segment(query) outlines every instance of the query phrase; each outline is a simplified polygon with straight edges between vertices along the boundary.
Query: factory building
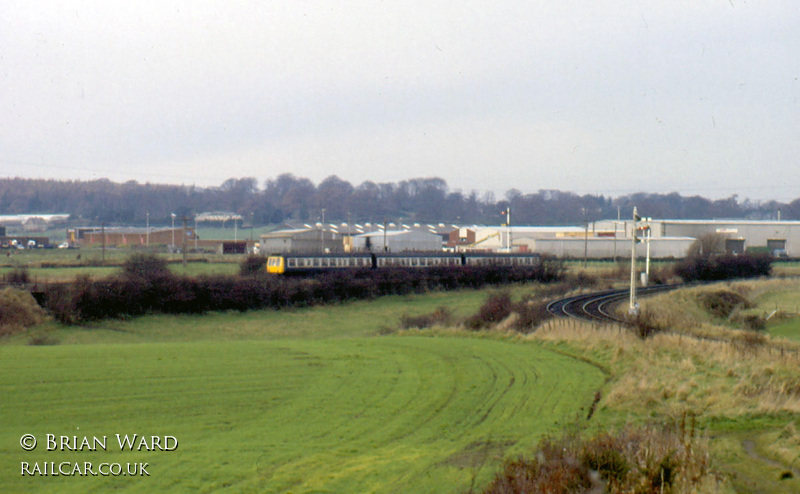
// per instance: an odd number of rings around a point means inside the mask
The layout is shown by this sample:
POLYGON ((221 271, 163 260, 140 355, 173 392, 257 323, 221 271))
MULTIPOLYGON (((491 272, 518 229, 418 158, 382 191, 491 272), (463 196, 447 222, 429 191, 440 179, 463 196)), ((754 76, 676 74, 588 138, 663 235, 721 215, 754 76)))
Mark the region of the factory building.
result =
POLYGON ((184 234, 187 243, 195 241, 195 232, 193 228, 150 228, 118 227, 79 227, 67 229, 68 241, 73 245, 78 245, 82 247, 98 247, 104 245, 108 247, 115 246, 137 246, 160 245, 173 245, 180 247, 184 241, 184 234))
POLYGON ((356 235, 353 239, 353 246, 356 252, 438 252, 442 250, 442 236, 435 234, 421 231, 403 230, 390 230, 385 231, 378 231, 356 235))
POLYGON ((324 252, 339 253, 344 251, 344 244, 342 236, 336 231, 309 226, 308 227, 279 229, 260 236, 260 252, 265 254, 292 253, 303 253, 324 252))
POLYGON ((386 250, 393 252, 416 251, 441 251, 450 233, 455 226, 418 224, 411 225, 386 223, 386 234, 384 235, 384 224, 370 223, 361 224, 335 223, 297 225, 287 224, 260 237, 260 252, 265 254, 278 253, 300 253, 323 252, 335 253, 348 252, 378 252, 384 250, 384 237, 386 241, 386 250))
MULTIPOLYGON (((651 235, 654 239, 674 237, 684 237, 697 238, 707 235, 721 235, 724 239, 726 251, 732 253, 742 253, 748 251, 763 251, 775 256, 800 257, 800 222, 796 221, 719 220, 682 220, 654 219, 647 222, 651 229, 651 235)), ((597 222, 597 229, 608 229, 621 224, 629 237, 632 224, 631 220, 622 222, 609 221, 597 222)))

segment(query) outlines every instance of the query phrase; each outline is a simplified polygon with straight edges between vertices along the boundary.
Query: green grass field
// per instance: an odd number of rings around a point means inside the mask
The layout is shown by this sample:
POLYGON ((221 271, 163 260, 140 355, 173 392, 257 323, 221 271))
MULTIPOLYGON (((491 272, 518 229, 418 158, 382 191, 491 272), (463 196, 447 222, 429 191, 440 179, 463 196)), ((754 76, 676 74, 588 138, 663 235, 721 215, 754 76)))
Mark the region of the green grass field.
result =
POLYGON ((528 451, 537 437, 582 414, 605 377, 597 368, 531 345, 479 338, 384 336, 363 338, 287 339, 220 342, 67 345, 40 347, 9 345, 0 347, 2 433, 0 439, 3 491, 10 492, 198 491, 211 492, 226 488, 240 492, 461 492, 486 483, 498 466, 500 456, 528 451), (149 477, 22 477, 21 462, 147 462, 149 477), (121 452, 114 434, 176 436, 178 450, 121 452), (108 436, 107 451, 47 451, 46 434, 97 437, 108 436), (40 442, 36 451, 23 451, 19 443, 22 434, 33 434, 40 442))

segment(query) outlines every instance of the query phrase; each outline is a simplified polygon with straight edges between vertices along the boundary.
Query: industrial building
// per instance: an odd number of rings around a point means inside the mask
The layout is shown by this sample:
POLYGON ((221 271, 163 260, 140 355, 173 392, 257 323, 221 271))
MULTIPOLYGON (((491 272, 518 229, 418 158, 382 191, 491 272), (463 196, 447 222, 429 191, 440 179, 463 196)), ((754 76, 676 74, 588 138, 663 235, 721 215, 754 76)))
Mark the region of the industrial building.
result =
MULTIPOLYGON (((499 226, 413 225, 386 223, 386 232, 383 224, 320 224, 289 227, 261 236, 261 252, 378 252, 384 249, 393 252, 451 249, 456 251, 505 252, 533 252, 561 257, 605 259, 630 257, 633 220, 603 220, 580 226, 499 226)), ((710 220, 650 220, 637 222, 637 237, 644 239, 649 234, 649 241, 635 244, 636 257, 647 256, 648 244, 651 258, 681 258, 685 256, 696 239, 707 234, 724 235, 726 251, 736 253, 757 249, 777 256, 800 257, 800 222, 788 221, 710 220)))
POLYGON ((323 229, 309 225, 298 228, 294 227, 279 229, 260 236, 260 252, 267 254, 291 253, 332 252, 330 253, 345 252, 344 240, 341 234, 330 229, 323 229))
MULTIPOLYGON (((676 237, 698 238, 707 235, 719 235, 724 237, 726 251, 732 253, 742 253, 748 250, 761 250, 775 256, 800 257, 800 222, 796 221, 719 220, 683 220, 653 219, 639 225, 640 229, 643 224, 650 224, 650 234, 653 239, 676 237)), ((616 225, 622 225, 628 237, 630 233, 632 220, 620 222, 610 221, 599 222, 594 226, 599 230, 606 230, 616 225)))
POLYGON ((180 247, 184 241, 184 234, 186 242, 194 244, 195 240, 195 232, 193 228, 144 228, 122 227, 80 227, 68 229, 67 234, 70 245, 78 245, 82 247, 113 246, 137 246, 160 245, 173 245, 180 247))
POLYGON ((356 252, 436 252, 442 250, 442 236, 435 234, 421 231, 403 230, 386 230, 360 234, 353 237, 353 246, 356 252))
POLYGON ((273 231, 260 236, 260 252, 265 254, 276 253, 294 253, 327 252, 331 253, 350 252, 376 252, 384 249, 384 236, 386 240, 386 249, 392 252, 415 251, 441 251, 455 225, 407 224, 388 222, 386 223, 323 223, 297 225, 285 224, 273 231))
POLYGON ((583 238, 585 232, 584 228, 571 226, 475 226, 458 228, 450 232, 447 246, 459 251, 485 251, 489 252, 512 251, 530 251, 534 240, 545 239, 558 239, 578 237, 583 238))

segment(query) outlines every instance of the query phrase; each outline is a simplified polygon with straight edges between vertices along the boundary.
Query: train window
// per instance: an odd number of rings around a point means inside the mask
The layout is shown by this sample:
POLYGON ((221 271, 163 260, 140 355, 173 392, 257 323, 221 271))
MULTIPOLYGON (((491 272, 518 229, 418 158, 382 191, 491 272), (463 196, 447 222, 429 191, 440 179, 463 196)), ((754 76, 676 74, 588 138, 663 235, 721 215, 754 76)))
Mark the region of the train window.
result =
POLYGON ((325 258, 321 259, 321 266, 324 267, 328 267, 329 265, 329 260, 325 258))
POLYGON ((319 267, 320 265, 320 259, 318 258, 314 258, 313 261, 313 267, 319 267))
POLYGON ((296 259, 291 258, 289 259, 288 260, 288 266, 291 267, 295 267, 296 265, 296 259))
POLYGON ((414 266, 418 266, 419 264, 419 260, 415 258, 411 259, 411 265, 414 266))

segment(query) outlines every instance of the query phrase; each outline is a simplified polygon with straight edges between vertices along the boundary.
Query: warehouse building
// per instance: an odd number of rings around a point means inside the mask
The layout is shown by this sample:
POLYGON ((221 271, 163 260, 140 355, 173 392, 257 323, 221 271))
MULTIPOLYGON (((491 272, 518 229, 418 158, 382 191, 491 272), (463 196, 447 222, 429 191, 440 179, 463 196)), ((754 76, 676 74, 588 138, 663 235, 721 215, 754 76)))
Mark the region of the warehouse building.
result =
MULTIPOLYGON (((570 226, 474 226, 452 230, 447 245, 458 251, 481 251, 492 252, 515 251, 531 251, 534 240, 545 239, 552 239, 583 238, 586 233, 585 228, 570 226)), ((588 235, 595 236, 590 231, 588 235)))
POLYGON ((344 251, 343 237, 337 232, 330 229, 319 228, 309 225, 299 228, 285 228, 273 231, 260 236, 260 252, 265 254, 292 253, 302 253, 323 252, 338 253, 344 251))
POLYGON ((353 237, 353 247, 356 252, 442 252, 442 236, 437 234, 422 231, 402 230, 389 230, 385 231, 378 231, 357 235, 353 237))
MULTIPOLYGON (((586 238, 537 239, 528 244, 529 251, 565 258, 618 259, 631 257, 631 238, 586 237, 586 238)), ((684 258, 690 246, 694 243, 695 239, 688 237, 664 237, 650 239, 650 257, 656 259, 684 258)), ((638 259, 647 256, 647 242, 640 242, 635 245, 635 254, 638 259)))
MULTIPOLYGON (((719 235, 723 237, 726 251, 732 253, 742 253, 749 250, 764 251, 776 256, 800 257, 800 222, 796 221, 719 220, 680 220, 654 219, 647 222, 650 226, 652 238, 683 237, 697 238, 708 235, 719 235)), ((597 224, 598 229, 609 229, 615 224, 621 224, 627 235, 630 235, 632 221, 616 222, 608 220, 597 224)))
POLYGON ((384 248, 384 237, 386 237, 387 250, 392 252, 415 251, 441 251, 445 245, 453 225, 407 224, 388 222, 384 223, 349 223, 285 224, 273 231, 260 236, 259 251, 264 254, 292 252, 296 253, 327 252, 331 253, 350 252, 378 252, 384 248), (387 234, 383 234, 385 225, 387 234))
POLYGON ((195 243, 195 232, 193 228, 149 228, 121 227, 79 227, 68 229, 68 241, 73 245, 78 245, 82 247, 117 246, 121 247, 126 246, 174 245, 180 247, 184 241, 184 235, 187 243, 195 243))

